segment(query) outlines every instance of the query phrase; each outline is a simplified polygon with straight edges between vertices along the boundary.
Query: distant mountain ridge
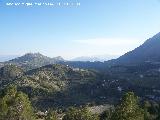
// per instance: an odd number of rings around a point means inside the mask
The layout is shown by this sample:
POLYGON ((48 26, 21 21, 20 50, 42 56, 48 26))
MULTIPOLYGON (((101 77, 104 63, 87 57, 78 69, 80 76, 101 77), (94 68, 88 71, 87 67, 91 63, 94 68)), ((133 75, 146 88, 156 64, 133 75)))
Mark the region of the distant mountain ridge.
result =
POLYGON ((115 59, 119 57, 118 55, 96 55, 94 56, 85 56, 77 57, 73 59, 70 60, 73 61, 84 61, 84 62, 88 61, 93 62, 97 61, 102 62, 107 61, 113 59, 115 59))
POLYGON ((0 62, 4 62, 15 58, 20 56, 16 55, 0 55, 0 62))
POLYGON ((18 66, 19 66, 25 69, 30 70, 28 69, 33 69, 43 66, 50 64, 54 64, 61 61, 65 61, 62 57, 58 56, 59 57, 52 58, 45 56, 39 53, 28 53, 20 57, 18 57, 14 59, 1 63, 1 64, 8 65, 12 64, 18 66))

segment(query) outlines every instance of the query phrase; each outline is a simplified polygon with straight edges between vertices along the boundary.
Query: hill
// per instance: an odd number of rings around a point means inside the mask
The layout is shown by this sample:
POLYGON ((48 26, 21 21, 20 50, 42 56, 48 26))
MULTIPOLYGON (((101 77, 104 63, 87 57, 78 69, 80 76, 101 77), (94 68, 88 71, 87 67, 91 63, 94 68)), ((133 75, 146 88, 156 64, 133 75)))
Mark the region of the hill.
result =
POLYGON ((86 101, 87 98, 88 100, 88 96, 82 97, 78 100, 77 99, 77 97, 81 97, 78 95, 80 90, 82 92, 82 88, 77 87, 81 85, 83 85, 82 86, 95 81, 99 79, 100 77, 98 73, 94 71, 76 68, 71 67, 63 65, 55 64, 53 65, 48 65, 38 68, 27 71, 28 72, 22 70, 21 68, 14 65, 7 65, 1 68, 0 71, 0 83, 1 89, 5 88, 7 85, 12 84, 16 85, 18 88, 18 90, 22 91, 29 95, 30 99, 31 98, 32 102, 35 106, 43 109, 44 108, 62 105, 68 106, 69 104, 73 106, 73 103, 80 103, 81 100, 86 101), (73 97, 74 99, 75 97, 76 101, 74 101, 73 97))
POLYGON ((43 55, 39 53, 28 53, 20 57, 7 61, 2 64, 6 65, 10 65, 11 64, 22 67, 23 69, 28 70, 37 68, 43 66, 50 64, 54 64, 61 61, 63 61, 65 60, 61 57, 60 56, 53 58, 48 57, 43 55))

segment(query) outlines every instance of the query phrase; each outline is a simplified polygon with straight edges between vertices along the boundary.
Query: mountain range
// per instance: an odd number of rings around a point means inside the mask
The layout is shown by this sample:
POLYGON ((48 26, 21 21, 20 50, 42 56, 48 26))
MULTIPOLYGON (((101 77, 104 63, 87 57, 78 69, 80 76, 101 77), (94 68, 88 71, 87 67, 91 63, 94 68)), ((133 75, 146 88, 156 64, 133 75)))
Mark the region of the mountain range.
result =
POLYGON ((72 61, 65 61, 62 57, 50 58, 39 53, 28 53, 23 56, 4 62, 0 62, 0 90, 11 84, 17 85, 19 91, 22 91, 28 94, 34 106, 39 109, 46 109, 54 107, 66 107, 86 104, 90 103, 97 104, 102 104, 107 103, 112 104, 116 104, 119 99, 124 92, 129 91, 133 91, 139 96, 143 99, 147 99, 150 95, 155 96, 149 99, 160 100, 160 93, 159 95, 160 88, 160 52, 160 33, 149 39, 140 46, 116 59, 108 61, 102 62, 94 61, 96 62, 72 61))
MULTIPOLYGON (((135 64, 147 62, 152 62, 157 63, 155 62, 160 62, 160 53, 159 55, 160 47, 160 33, 157 34, 151 38, 150 38, 143 44, 131 51, 119 57, 119 58, 106 61, 107 59, 107 55, 106 57, 102 56, 84 57, 80 57, 73 59, 69 61, 64 60, 63 58, 59 56, 60 57, 51 58, 43 55, 39 53, 28 53, 23 56, 10 60, 5 62, 1 62, 0 65, 0 67, 11 64, 19 66, 23 68, 24 69, 28 70, 36 68, 50 64, 56 64, 56 63, 68 65, 75 67, 82 68, 91 69, 95 69, 104 70, 110 66, 118 65, 123 64, 135 64), (100 62, 103 61, 105 62, 100 62)), ((110 56, 110 58, 112 57, 114 56, 110 56)))
POLYGON ((96 55, 94 56, 83 56, 72 59, 69 61, 81 61, 88 62, 86 61, 93 62, 97 61, 102 62, 107 61, 113 59, 115 59, 119 57, 118 55, 96 55))

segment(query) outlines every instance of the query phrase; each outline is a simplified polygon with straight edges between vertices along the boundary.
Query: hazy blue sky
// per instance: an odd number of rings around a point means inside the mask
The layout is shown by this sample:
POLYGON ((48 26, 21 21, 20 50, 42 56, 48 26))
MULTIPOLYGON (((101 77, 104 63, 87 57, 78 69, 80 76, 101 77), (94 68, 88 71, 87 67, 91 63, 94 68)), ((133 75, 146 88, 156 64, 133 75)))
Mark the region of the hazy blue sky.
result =
POLYGON ((160 0, 37 0, 39 2, 52 2, 56 3, 56 1, 63 3, 69 2, 70 3, 81 3, 81 6, 70 6, 66 7, 62 6, 51 7, 43 6, 34 6, 30 7, 22 6, 17 7, 13 6, 7 6, 4 4, 11 2, 21 1, 28 2, 35 2, 36 0, 0 0, 0 45, 1 43, 0 51, 0 55, 21 55, 27 52, 40 52, 51 57, 60 55, 66 58, 74 57, 79 56, 98 55, 109 54, 119 55, 123 54, 128 51, 133 49, 141 44, 148 38, 159 32, 160 32, 160 0))

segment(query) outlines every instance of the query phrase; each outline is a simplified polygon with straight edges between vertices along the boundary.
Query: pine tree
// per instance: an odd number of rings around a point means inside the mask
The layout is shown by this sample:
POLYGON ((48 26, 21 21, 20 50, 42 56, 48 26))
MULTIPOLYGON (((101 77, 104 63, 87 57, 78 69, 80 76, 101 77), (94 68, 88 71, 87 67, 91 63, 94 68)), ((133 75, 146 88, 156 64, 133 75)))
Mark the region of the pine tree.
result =
POLYGON ((138 104, 138 98, 135 96, 133 92, 129 92, 125 94, 122 99, 121 104, 116 107, 115 111, 112 116, 111 120, 144 120, 144 113, 143 109, 140 108, 138 104))
POLYGON ((34 120, 34 116, 33 111, 31 104, 27 95, 21 92, 17 92, 16 87, 14 86, 9 86, 4 97, 0 100, 0 120, 34 120))

